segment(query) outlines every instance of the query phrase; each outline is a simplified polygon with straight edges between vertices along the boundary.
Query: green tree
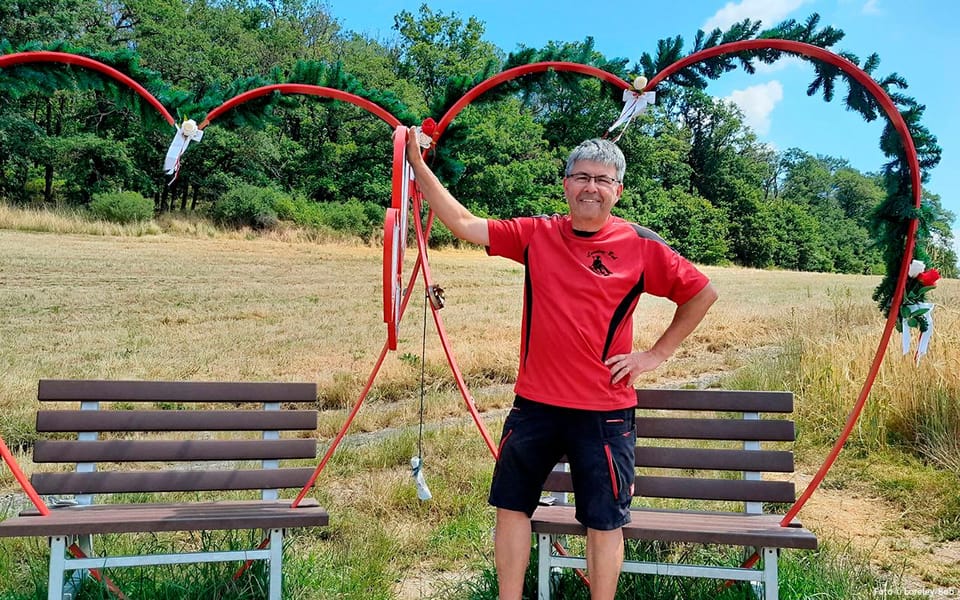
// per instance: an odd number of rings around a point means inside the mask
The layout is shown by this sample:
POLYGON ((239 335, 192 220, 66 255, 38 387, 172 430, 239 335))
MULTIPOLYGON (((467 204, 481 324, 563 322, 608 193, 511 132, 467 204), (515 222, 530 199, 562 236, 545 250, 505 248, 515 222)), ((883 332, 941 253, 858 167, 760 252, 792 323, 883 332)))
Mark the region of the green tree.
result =
POLYGON ((566 212, 561 183, 563 163, 550 149, 543 137, 544 129, 523 108, 519 100, 508 99, 500 102, 488 103, 468 108, 458 118, 464 136, 449 149, 458 159, 461 174, 451 187, 451 191, 462 201, 479 212, 494 217, 506 217, 566 212))
POLYGON ((471 75, 484 71, 490 63, 500 64, 500 51, 492 44, 483 40, 484 26, 482 22, 471 16, 464 21, 454 12, 446 14, 441 11, 434 12, 425 2, 420 7, 417 15, 405 10, 394 17, 394 28, 400 35, 398 50, 401 77, 415 83, 421 89, 426 105, 441 96, 449 78, 464 75, 471 75))

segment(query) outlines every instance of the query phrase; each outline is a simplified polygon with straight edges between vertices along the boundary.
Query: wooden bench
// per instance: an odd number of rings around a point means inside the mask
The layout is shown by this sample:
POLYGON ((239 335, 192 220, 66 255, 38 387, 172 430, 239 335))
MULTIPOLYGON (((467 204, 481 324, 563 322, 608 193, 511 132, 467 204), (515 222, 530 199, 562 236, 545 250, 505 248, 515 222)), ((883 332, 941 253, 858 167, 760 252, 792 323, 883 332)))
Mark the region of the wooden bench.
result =
MULTIPOLYGON (((34 463, 72 463, 74 471, 34 473, 30 481, 40 495, 48 497, 50 515, 42 516, 34 508, 0 523, 0 536, 45 536, 50 538, 49 599, 59 600, 64 596, 65 572, 132 566, 259 560, 268 561, 270 600, 281 599, 283 537, 285 528, 327 526, 329 514, 312 500, 292 509, 290 500, 278 500, 278 489, 301 489, 315 469, 279 467, 282 459, 315 459, 317 410, 294 410, 281 407, 289 403, 310 404, 316 401, 315 383, 253 383, 45 380, 39 382, 39 402, 62 404, 37 413, 37 431, 50 437, 34 443, 34 463), (122 556, 95 555, 92 536, 101 534, 262 529, 269 544, 250 549, 122 556), (138 503, 122 496, 176 492, 219 493, 259 490, 259 498, 216 500, 217 494, 205 494, 203 501, 161 498, 164 502, 138 503), (67 550, 76 544, 88 558, 70 558, 67 550), (110 503, 93 505, 94 497, 111 494, 110 503), (66 403, 80 402, 80 410, 61 408, 66 403), (200 408, 186 409, 182 406, 202 404, 200 408), (65 433, 77 439, 63 439, 65 433)), ((76 586, 76 575, 66 583, 76 586)))
MULTIPOLYGON (((762 569, 748 568, 625 560, 622 572, 675 576, 701 577, 754 582, 754 586, 762 585, 765 600, 778 598, 777 558, 781 548, 814 549, 818 546, 815 535, 795 522, 785 527, 780 526, 781 516, 763 512, 763 503, 793 503, 796 497, 793 482, 761 479, 762 472, 792 474, 794 467, 792 450, 760 448, 761 442, 793 442, 796 436, 793 421, 779 419, 760 419, 760 413, 791 413, 794 407, 792 393, 712 390, 638 390, 636 468, 632 522, 623 529, 625 539, 745 547, 751 554, 755 549, 762 559, 762 569), (666 506, 673 501, 655 501, 665 504, 662 508, 639 507, 640 498, 675 499, 682 507, 666 506)), ((550 494, 533 515, 532 526, 538 548, 538 599, 550 599, 551 570, 555 567, 586 568, 585 557, 568 555, 553 545, 564 536, 586 535, 586 530, 574 517, 574 506, 565 502, 566 493, 573 491, 570 474, 563 468, 553 471, 543 489, 550 494)))

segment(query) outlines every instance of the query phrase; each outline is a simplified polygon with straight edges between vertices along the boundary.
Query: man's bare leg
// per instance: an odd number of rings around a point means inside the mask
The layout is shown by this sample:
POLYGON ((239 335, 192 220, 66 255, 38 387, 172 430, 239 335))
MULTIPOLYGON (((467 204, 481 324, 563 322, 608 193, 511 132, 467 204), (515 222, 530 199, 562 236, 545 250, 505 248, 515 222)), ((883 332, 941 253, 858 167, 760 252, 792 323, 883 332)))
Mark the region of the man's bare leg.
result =
POLYGON ((525 573, 528 565, 531 547, 531 526, 530 519, 525 513, 521 512, 498 508, 496 514, 495 543, 495 563, 498 576, 500 600, 521 600, 525 573))
POLYGON ((622 528, 606 531, 587 528, 587 547, 586 554, 588 575, 590 582, 591 600, 613 600, 617 589, 618 581, 624 557, 624 545, 622 528))

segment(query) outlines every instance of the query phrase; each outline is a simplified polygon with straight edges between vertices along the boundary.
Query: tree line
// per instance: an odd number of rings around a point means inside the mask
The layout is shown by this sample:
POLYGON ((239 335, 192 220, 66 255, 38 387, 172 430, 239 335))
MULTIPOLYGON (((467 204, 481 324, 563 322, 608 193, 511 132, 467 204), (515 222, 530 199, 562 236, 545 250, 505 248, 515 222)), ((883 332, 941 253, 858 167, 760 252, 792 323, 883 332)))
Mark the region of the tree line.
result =
MULTIPOLYGON (((202 142, 190 146, 174 183, 160 169, 173 129, 128 91, 93 73, 49 64, 0 69, 0 200, 17 205, 85 207, 99 195, 125 190, 150 199, 154 211, 202 212, 224 221, 269 228, 281 219, 375 235, 390 197, 391 128, 356 106, 314 97, 272 95, 244 106, 207 128, 202 142)), ((281 81, 301 81, 348 90, 379 103, 407 124, 437 117, 470 86, 509 66, 546 58, 591 64, 629 80, 669 60, 684 46, 681 36, 662 41, 635 64, 596 52, 592 41, 552 42, 542 49, 522 48, 510 55, 484 39, 484 24, 475 18, 421 8, 396 14, 389 40, 344 30, 323 2, 313 0, 0 0, 0 52, 57 48, 101 59, 138 79, 182 119, 202 119, 212 106, 254 86, 281 81)), ((882 172, 862 173, 841 157, 813 155, 795 147, 779 153, 760 141, 735 106, 710 98, 696 81, 671 81, 658 88, 658 103, 634 122, 619 143, 628 160, 624 196, 614 212, 658 231, 676 249, 698 263, 855 273, 883 273, 887 263, 875 217, 892 183, 882 172)), ((563 212, 562 172, 565 155, 580 141, 600 134, 620 112, 619 90, 592 78, 550 71, 491 91, 457 117, 439 144, 434 166, 454 194, 477 214, 499 217, 563 212)), ((957 274, 951 226, 955 216, 942 208, 938 195, 924 191, 925 253, 945 277, 957 274)), ((838 29, 821 27, 815 14, 804 22, 785 21, 776 32, 828 46, 843 37, 838 29)), ((695 47, 761 35, 759 24, 745 21, 725 32, 697 33, 695 47)), ((939 148, 933 140, 919 146, 928 168, 939 160, 939 148)), ((832 94, 832 75, 816 64, 814 85, 832 94)), ((731 69, 731 63, 715 63, 699 72, 709 78, 731 69)), ((437 227, 436 242, 451 241, 449 233, 437 227)), ((864 70, 877 68, 873 56, 864 63, 864 70)), ((901 81, 893 76, 883 83, 894 88, 901 81)), ((846 103, 864 101, 850 94, 846 103)))

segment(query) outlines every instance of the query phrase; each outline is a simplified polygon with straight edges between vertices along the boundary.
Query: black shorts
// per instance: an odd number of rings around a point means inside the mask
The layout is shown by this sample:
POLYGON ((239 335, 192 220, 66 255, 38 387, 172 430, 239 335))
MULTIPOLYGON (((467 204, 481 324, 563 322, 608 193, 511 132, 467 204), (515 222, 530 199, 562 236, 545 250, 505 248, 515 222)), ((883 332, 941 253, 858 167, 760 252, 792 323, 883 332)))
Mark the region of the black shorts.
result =
POLYGON ((504 424, 498 458, 494 471, 489 500, 491 505, 532 515, 539 502, 543 485, 548 475, 563 455, 568 456, 576 501, 576 519, 586 527, 599 530, 617 529, 630 522, 630 505, 634 488, 636 434, 633 408, 611 411, 589 411, 557 407, 533 401, 517 396, 513 407, 504 424))

